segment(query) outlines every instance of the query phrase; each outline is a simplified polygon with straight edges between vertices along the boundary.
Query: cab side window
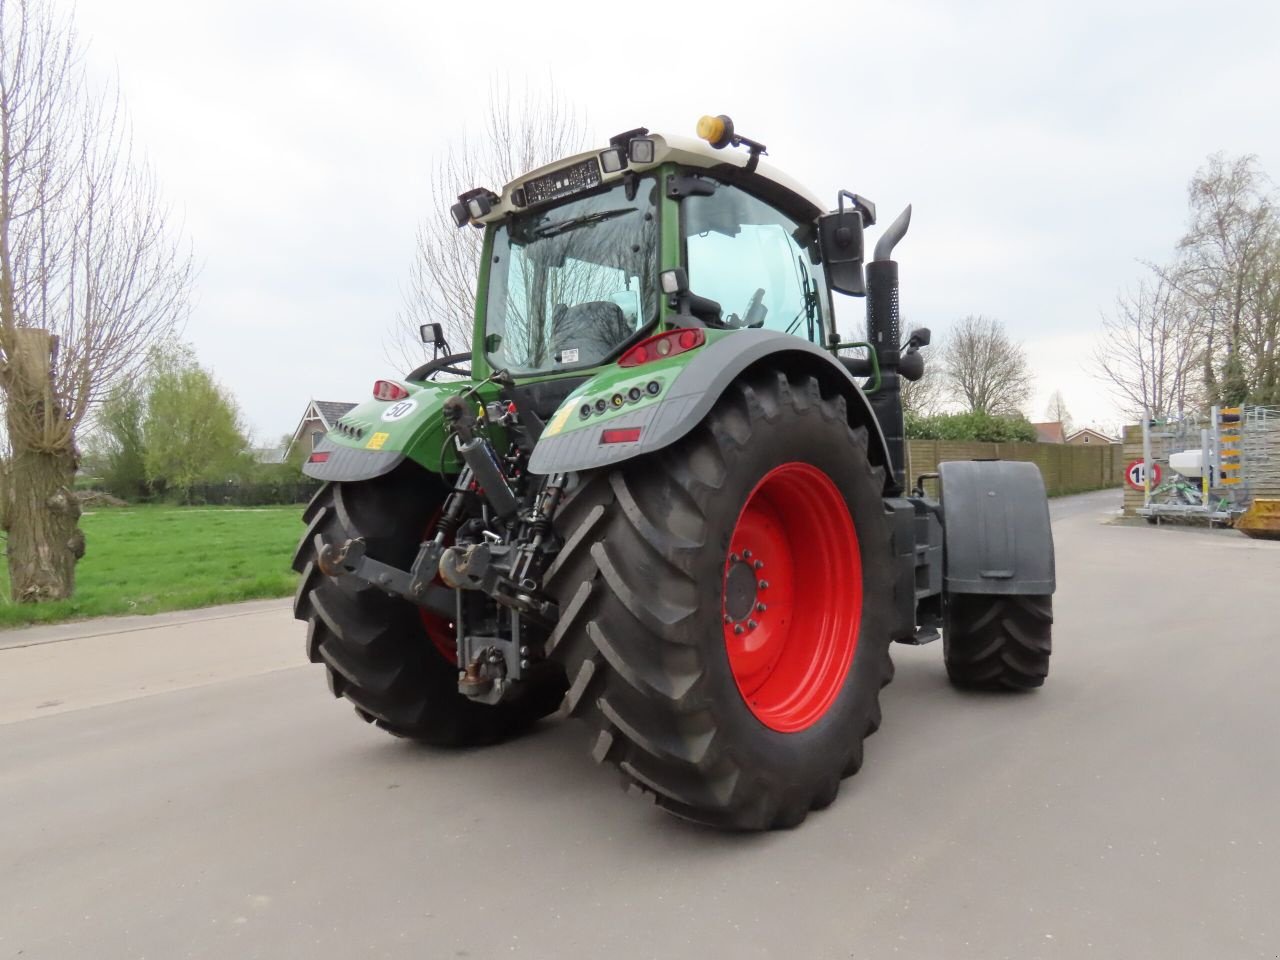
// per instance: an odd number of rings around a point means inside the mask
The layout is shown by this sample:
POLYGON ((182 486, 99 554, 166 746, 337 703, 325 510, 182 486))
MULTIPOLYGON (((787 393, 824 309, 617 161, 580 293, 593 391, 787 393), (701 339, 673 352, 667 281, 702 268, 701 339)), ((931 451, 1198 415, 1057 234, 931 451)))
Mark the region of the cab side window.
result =
POLYGON ((722 321, 730 327, 764 328, 797 335, 818 343, 822 336, 822 318, 826 308, 825 278, 797 237, 804 238, 808 231, 786 215, 734 186, 719 184, 713 196, 688 196, 683 202, 683 228, 690 288, 696 294, 719 302, 722 321))

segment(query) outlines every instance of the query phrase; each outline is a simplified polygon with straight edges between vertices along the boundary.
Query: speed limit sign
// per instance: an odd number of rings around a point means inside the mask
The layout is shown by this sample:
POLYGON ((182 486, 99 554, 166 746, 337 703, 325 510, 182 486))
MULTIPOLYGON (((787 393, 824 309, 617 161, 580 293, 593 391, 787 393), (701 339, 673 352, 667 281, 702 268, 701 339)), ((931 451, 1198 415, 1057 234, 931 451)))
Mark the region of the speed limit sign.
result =
MULTIPOLYGON (((1135 490, 1144 490, 1145 460, 1135 460, 1127 466, 1125 475, 1127 484, 1135 490)), ((1153 489, 1161 483, 1162 472, 1159 464, 1152 462, 1152 470, 1151 485, 1153 489)))

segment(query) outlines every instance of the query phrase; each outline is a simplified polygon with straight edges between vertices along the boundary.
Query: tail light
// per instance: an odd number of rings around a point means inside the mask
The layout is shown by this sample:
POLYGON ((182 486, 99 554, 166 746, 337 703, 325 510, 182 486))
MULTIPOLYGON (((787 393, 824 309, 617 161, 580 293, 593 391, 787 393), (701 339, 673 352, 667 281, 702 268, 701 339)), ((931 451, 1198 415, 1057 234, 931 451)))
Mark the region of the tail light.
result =
POLYGON ((682 328, 657 334, 642 341, 624 353, 617 362, 620 367, 633 367, 684 353, 703 345, 706 340, 704 330, 696 328, 682 328))
POLYGON ((382 401, 400 401, 410 396, 407 390, 399 384, 394 382, 380 379, 375 381, 373 388, 373 398, 382 401))
POLYGON ((642 427, 631 427, 629 428, 620 428, 606 429, 601 432, 600 444, 623 443, 639 442, 642 431, 642 427))

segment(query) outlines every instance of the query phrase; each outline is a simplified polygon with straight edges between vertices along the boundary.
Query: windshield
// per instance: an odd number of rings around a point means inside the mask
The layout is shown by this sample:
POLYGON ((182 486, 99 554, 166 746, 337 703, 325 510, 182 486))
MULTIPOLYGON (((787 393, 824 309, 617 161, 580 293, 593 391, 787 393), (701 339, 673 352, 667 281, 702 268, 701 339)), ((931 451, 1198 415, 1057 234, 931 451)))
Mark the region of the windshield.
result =
POLYGON ((627 199, 624 185, 548 209, 511 217, 494 231, 485 322, 484 348, 491 364, 521 375, 598 365, 657 318, 657 266, 656 181, 643 177, 633 199, 627 199))

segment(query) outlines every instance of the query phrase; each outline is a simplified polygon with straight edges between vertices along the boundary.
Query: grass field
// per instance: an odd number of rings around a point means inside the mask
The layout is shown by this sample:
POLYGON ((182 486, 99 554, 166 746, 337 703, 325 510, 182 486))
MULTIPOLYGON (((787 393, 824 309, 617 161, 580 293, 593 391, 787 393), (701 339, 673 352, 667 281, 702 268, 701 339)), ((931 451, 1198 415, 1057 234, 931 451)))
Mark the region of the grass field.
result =
POLYGON ((292 552, 303 530, 300 506, 251 508, 146 506, 96 509, 85 513, 81 523, 87 542, 86 554, 77 567, 75 596, 71 600, 36 605, 11 603, 6 569, 0 569, 0 628, 96 616, 155 613, 254 599, 287 596, 293 591, 297 576, 289 569, 292 552))

